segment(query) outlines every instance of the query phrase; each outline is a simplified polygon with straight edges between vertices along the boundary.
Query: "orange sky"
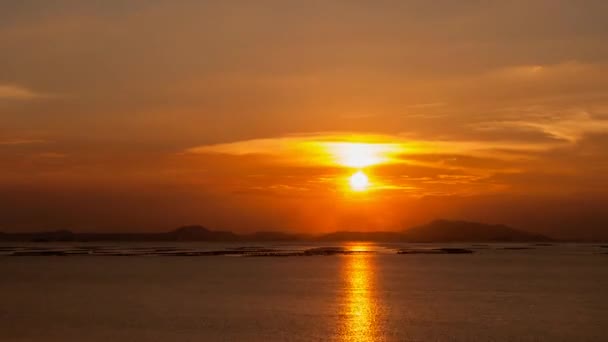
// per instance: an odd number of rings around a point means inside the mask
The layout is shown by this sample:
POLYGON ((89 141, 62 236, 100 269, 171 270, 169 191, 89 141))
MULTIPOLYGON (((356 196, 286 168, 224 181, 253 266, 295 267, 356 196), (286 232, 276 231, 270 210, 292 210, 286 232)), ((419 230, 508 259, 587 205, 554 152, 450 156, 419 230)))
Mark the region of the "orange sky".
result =
POLYGON ((337 230, 392 230, 438 218, 458 218, 510 224, 551 235, 570 237, 608 237, 608 217, 602 205, 608 196, 608 32, 605 18, 608 8, 606 1, 533 0, 529 1, 279 1, 79 1, 27 1, 0 4, 0 231, 12 231, 66 228, 83 231, 157 231, 192 223, 239 231, 263 229, 315 232, 337 230))

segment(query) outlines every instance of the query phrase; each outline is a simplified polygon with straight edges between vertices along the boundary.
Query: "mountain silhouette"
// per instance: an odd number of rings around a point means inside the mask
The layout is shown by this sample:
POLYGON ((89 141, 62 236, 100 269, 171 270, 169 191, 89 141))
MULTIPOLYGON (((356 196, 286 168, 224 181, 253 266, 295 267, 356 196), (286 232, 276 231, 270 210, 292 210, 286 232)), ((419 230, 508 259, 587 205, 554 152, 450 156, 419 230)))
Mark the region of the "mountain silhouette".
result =
POLYGON ((304 235, 270 231, 252 233, 248 234, 239 234, 229 231, 215 231, 199 225, 183 226, 165 233, 75 233, 67 230, 27 233, 0 233, 0 241, 155 241, 206 241, 211 242, 250 241, 363 241, 406 242, 531 242, 552 241, 549 237, 516 229, 503 225, 485 224, 476 222, 441 220, 437 220, 428 224, 414 227, 401 231, 360 232, 354 231, 341 231, 319 235, 304 235))
POLYGON ((405 240, 415 242, 458 242, 462 241, 471 242, 481 242, 538 241, 549 241, 551 239, 543 235, 535 234, 519 230, 503 225, 484 224, 476 222, 441 220, 437 220, 428 224, 407 229, 403 233, 405 240))

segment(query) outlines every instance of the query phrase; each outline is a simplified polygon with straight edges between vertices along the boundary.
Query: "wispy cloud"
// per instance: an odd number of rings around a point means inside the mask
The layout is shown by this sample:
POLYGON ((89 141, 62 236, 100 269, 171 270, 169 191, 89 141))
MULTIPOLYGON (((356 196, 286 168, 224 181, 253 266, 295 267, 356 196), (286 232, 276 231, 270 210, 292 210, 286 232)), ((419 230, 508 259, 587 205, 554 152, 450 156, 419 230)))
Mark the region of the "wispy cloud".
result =
POLYGON ((43 152, 35 155, 36 157, 46 159, 62 159, 67 157, 67 154, 63 153, 53 152, 43 152))
POLYGON ((534 130, 555 138, 555 139, 571 143, 575 143, 587 134, 602 133, 608 133, 608 119, 598 118, 593 117, 589 112, 582 110, 574 110, 566 112, 554 113, 548 112, 544 115, 529 118, 522 120, 509 120, 490 122, 486 122, 475 125, 475 129, 484 130, 509 129, 515 130, 520 129, 534 130))
POLYGON ((38 144, 47 143, 48 141, 40 139, 15 138, 12 139, 10 139, 0 140, 0 146, 4 145, 5 146, 27 145, 32 144, 38 144))
MULTIPOLYGON (((536 179, 539 188, 563 191, 556 183, 546 185, 545 175, 570 173, 580 175, 596 172, 583 167, 573 170, 568 167, 567 161, 578 160, 579 148, 586 136, 608 128, 606 124, 585 113, 562 115, 560 120, 549 121, 496 122, 478 129, 491 129, 495 127, 520 135, 522 128, 543 132, 560 139, 484 140, 419 140, 400 135, 373 135, 345 133, 318 133, 303 135, 290 135, 272 138, 237 141, 229 143, 195 147, 185 151, 184 156, 196 156, 199 161, 218 169, 207 175, 218 183, 230 184, 237 189, 248 189, 252 186, 284 184, 323 193, 337 187, 350 172, 360 166, 368 172, 373 184, 372 189, 384 193, 398 193, 410 196, 453 195, 468 195, 536 189, 534 182, 524 188, 514 175, 536 179), (253 172, 263 175, 250 184, 246 182, 244 175, 253 172), (310 180, 327 179, 333 180, 333 184, 311 184, 310 180), (229 177, 224 170, 231 170, 229 177), (237 166, 245 163, 248 167, 237 166)), ((285 192, 292 192, 286 188, 280 188, 285 192)))
POLYGON ((17 85, 9 84, 0 84, 0 99, 23 100, 27 100, 45 98, 52 97, 52 95, 43 93, 37 92, 29 88, 17 85))
POLYGON ((414 108, 418 109, 425 108, 436 108, 445 106, 445 103, 441 102, 433 102, 429 103, 422 103, 405 106, 408 108, 414 108))
MULTIPOLYGON (((492 151, 493 157, 495 152, 502 149, 536 152, 550 149, 556 146, 543 142, 539 143, 533 142, 484 141, 444 140, 418 140, 396 135, 338 133, 316 133, 301 135, 290 135, 274 138, 256 139, 220 144, 199 146, 187 149, 184 153, 191 154, 222 154, 239 156, 248 155, 267 155, 288 158, 294 161, 305 161, 308 165, 312 161, 333 163, 332 159, 321 158, 327 154, 331 154, 332 146, 339 144, 356 144, 361 143, 373 146, 387 147, 391 154, 397 154, 402 156, 435 153, 450 153, 474 155, 481 155, 488 151, 492 151)), ((394 163, 400 160, 391 158, 394 163)))

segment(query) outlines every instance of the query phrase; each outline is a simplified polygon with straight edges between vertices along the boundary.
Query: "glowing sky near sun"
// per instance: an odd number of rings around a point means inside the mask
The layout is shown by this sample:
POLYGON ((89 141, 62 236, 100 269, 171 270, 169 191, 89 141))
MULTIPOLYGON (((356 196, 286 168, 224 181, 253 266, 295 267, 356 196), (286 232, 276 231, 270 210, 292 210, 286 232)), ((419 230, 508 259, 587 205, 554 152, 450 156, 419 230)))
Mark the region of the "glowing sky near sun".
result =
POLYGON ((505 223, 551 235, 606 236, 607 213, 600 204, 608 201, 608 28, 605 24, 606 1, 384 1, 247 1, 31 1, 0 2, 0 206, 0 230, 72 229, 77 230, 162 230, 183 224, 198 223, 220 229, 335 230, 346 226, 363 230, 395 229, 441 217, 505 223))

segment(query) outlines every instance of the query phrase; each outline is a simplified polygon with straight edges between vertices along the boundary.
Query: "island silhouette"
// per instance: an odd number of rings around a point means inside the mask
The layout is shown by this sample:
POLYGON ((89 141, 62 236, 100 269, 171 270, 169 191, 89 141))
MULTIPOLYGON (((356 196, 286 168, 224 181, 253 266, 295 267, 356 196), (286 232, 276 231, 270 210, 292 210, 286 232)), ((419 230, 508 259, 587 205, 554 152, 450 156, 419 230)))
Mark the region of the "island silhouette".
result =
POLYGON ((382 242, 516 242, 533 242, 552 241, 550 237, 521 230, 499 224, 487 224, 476 222, 449 220, 434 220, 424 225, 412 227, 398 231, 376 231, 372 232, 352 231, 339 231, 320 235, 287 233, 278 231, 262 231, 253 233, 243 234, 227 231, 211 230, 203 226, 197 225, 183 226, 168 232, 156 233, 79 233, 66 230, 45 231, 41 232, 0 233, 0 241, 20 241, 45 242, 78 241, 82 242, 93 241, 202 241, 206 242, 271 241, 318 241, 322 242, 359 241, 382 242))

